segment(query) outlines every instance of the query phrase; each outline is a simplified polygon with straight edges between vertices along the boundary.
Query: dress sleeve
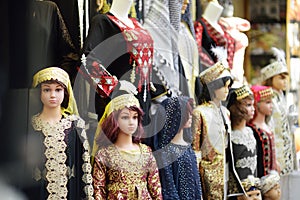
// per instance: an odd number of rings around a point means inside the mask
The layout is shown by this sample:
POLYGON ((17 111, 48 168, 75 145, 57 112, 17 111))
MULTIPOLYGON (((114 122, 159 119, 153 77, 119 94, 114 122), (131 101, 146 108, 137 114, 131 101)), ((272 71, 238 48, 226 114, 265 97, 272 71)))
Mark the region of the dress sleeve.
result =
POLYGON ((149 159, 149 169, 147 181, 149 192, 153 200, 161 200, 162 198, 161 184, 160 180, 159 173, 156 161, 153 155, 152 154, 150 147, 148 147, 148 150, 150 154, 149 159))
POLYGON ((197 162, 199 166, 199 164, 201 160, 201 142, 202 124, 203 120, 201 114, 201 112, 197 110, 194 110, 192 118, 192 128, 193 138, 194 136, 192 145, 196 155, 197 159, 197 162))
POLYGON ((93 179, 94 191, 95 199, 98 200, 106 199, 107 195, 106 188, 106 178, 107 168, 103 159, 102 155, 100 153, 95 157, 95 161, 93 169, 93 179))

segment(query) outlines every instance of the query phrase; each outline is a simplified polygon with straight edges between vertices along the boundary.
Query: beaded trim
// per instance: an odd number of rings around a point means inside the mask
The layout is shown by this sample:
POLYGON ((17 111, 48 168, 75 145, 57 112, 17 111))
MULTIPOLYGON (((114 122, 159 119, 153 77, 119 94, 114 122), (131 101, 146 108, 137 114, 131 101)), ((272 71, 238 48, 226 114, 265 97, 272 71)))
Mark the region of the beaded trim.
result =
POLYGON ((251 90, 247 85, 243 85, 243 86, 239 88, 234 91, 235 92, 237 96, 236 99, 239 100, 246 98, 248 96, 253 95, 252 91, 251 90))

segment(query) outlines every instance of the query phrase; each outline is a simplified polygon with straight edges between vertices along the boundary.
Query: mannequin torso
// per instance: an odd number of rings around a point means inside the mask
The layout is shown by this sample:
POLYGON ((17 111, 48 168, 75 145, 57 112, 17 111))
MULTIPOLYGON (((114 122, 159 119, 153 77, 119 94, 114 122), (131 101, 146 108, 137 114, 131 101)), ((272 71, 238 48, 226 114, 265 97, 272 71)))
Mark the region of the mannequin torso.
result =
POLYGON ((219 32, 222 34, 224 34, 223 30, 219 24, 218 23, 219 17, 221 16, 223 9, 223 7, 216 2, 212 1, 211 1, 207 6, 202 16, 208 22, 219 32))
POLYGON ((131 6, 133 2, 133 0, 114 0, 112 3, 111 7, 109 12, 112 14, 121 21, 125 24, 131 28, 134 28, 134 25, 132 21, 128 18, 128 14, 131 6))

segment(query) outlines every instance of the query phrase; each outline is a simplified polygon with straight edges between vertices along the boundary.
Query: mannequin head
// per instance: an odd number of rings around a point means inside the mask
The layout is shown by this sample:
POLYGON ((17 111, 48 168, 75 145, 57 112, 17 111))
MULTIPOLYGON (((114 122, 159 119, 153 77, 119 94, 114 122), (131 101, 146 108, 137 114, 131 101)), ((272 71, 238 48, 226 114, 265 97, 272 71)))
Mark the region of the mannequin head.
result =
POLYGON ((279 200, 281 196, 280 179, 280 178, 279 174, 275 171, 271 171, 270 174, 267 175, 262 177, 261 179, 262 187, 262 192, 264 200, 279 200))
POLYGON ((228 98, 227 108, 229 109, 230 113, 231 124, 233 128, 240 124, 243 121, 248 121, 253 118, 254 114, 254 100, 252 92, 250 88, 246 85, 241 85, 243 86, 235 87, 233 86, 230 90, 228 98))
POLYGON ((217 62, 217 63, 203 71, 200 75, 200 79, 203 86, 203 90, 200 97, 199 102, 203 103, 205 102, 217 100, 221 101, 225 101, 227 97, 229 91, 229 87, 232 85, 233 81, 230 73, 228 68, 221 62, 217 62))
POLYGON ((234 7, 232 1, 233 0, 219 0, 220 5, 224 8, 224 9, 221 15, 223 17, 232 17, 234 13, 234 7))
POLYGON ((242 185, 244 189, 247 194, 247 197, 246 195, 237 197, 238 200, 262 200, 261 192, 260 190, 261 184, 260 179, 255 177, 251 175, 249 175, 248 178, 242 180, 242 185))

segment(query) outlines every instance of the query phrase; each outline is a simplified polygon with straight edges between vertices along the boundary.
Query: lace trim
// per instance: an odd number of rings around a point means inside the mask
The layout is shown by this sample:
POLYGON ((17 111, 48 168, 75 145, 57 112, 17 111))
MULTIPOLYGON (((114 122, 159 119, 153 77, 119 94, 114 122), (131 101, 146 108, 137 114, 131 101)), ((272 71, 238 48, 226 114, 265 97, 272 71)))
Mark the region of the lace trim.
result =
POLYGON ((236 165, 237 168, 249 168, 251 171, 253 175, 255 171, 257 166, 257 157, 256 155, 252 157, 247 157, 237 160, 236 165))
POLYGON ((67 199, 67 192, 68 194, 67 186, 68 178, 74 177, 74 166, 71 168, 66 166, 65 161, 66 163, 67 156, 65 152, 67 146, 64 140, 65 136, 64 130, 69 129, 71 126, 73 121, 77 121, 77 127, 82 128, 80 136, 82 137, 84 150, 82 157, 84 164, 82 165, 83 175, 82 179, 85 184, 84 191, 88 200, 94 199, 93 196, 92 177, 91 173, 92 169, 90 162, 90 150, 89 145, 84 127, 84 121, 80 118, 74 115, 71 115, 64 118, 59 122, 52 126, 48 123, 43 122, 39 117, 39 113, 38 115, 33 116, 32 121, 33 128, 37 131, 41 131, 45 137, 44 141, 45 149, 46 162, 45 166, 47 170, 45 176, 48 184, 46 188, 49 193, 48 199, 67 199))
POLYGON ((243 145, 247 148, 247 150, 252 152, 253 153, 255 152, 256 148, 256 141, 253 135, 253 134, 252 130, 248 127, 245 127, 242 131, 240 130, 233 130, 231 136, 231 141, 236 144, 243 145))

